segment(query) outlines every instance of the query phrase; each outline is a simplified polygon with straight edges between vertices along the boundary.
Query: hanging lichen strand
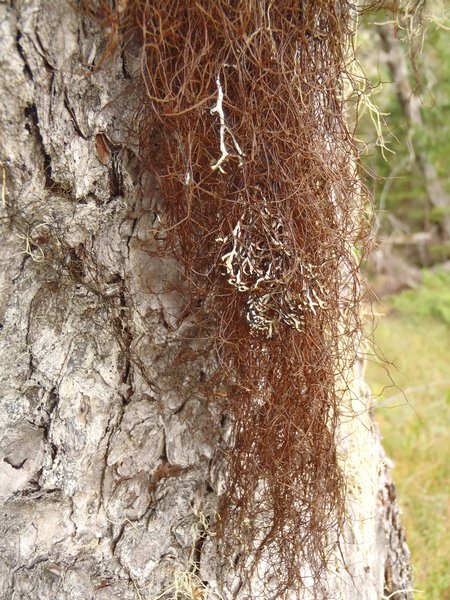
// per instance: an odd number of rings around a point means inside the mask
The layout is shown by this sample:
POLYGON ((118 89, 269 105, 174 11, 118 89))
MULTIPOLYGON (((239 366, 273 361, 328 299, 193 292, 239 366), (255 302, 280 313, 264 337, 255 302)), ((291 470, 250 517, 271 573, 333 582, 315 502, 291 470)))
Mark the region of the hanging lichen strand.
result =
MULTIPOLYGON (((168 212, 159 236, 165 240, 164 252, 175 254, 183 267, 189 287, 189 306, 205 340, 205 351, 218 358, 206 388, 209 399, 228 393, 225 409, 231 416, 232 430, 225 453, 226 479, 218 523, 224 551, 229 554, 238 546, 254 556, 257 571, 263 563, 270 590, 265 597, 282 598, 286 591, 306 584, 305 572, 317 583, 334 543, 343 518, 343 479, 336 456, 335 432, 346 376, 356 357, 359 288, 354 249, 364 247, 361 189, 356 171, 357 153, 343 118, 343 78, 352 59, 353 3, 342 0, 127 0, 100 7, 112 31, 110 49, 120 39, 133 53, 138 45, 141 65, 135 77, 136 88, 142 92, 138 126, 142 164, 156 175, 168 212)), ((248 572, 248 561, 235 559, 248 572)))

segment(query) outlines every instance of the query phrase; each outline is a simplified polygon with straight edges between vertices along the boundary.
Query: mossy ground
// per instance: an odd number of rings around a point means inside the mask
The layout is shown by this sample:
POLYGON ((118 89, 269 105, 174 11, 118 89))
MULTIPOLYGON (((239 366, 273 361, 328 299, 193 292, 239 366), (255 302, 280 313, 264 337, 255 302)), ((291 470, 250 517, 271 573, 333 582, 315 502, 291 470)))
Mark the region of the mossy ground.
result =
POLYGON ((379 319, 373 339, 387 359, 396 363, 388 369, 397 387, 393 387, 384 365, 369 362, 367 369, 367 378, 378 407, 375 414, 383 436, 385 449, 395 464, 394 475, 412 557, 415 589, 420 590, 414 597, 430 600, 450 599, 450 538, 449 534, 450 514, 450 437, 449 433, 450 415, 450 276, 446 274, 431 274, 427 273, 422 286, 416 290, 405 292, 384 302, 387 315, 379 319))

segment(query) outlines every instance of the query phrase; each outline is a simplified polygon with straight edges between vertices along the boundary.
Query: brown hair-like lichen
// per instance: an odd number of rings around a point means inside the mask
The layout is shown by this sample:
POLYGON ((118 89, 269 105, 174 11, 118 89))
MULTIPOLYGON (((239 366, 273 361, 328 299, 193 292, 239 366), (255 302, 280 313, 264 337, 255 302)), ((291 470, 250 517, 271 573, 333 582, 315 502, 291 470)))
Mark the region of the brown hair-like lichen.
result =
POLYGON ((305 563, 316 583, 338 539, 335 535, 344 520, 344 480, 338 461, 335 435, 345 383, 357 355, 361 329, 359 313, 361 290, 356 255, 364 253, 368 236, 363 190, 358 173, 358 152, 344 115, 346 88, 343 83, 352 59, 352 38, 356 24, 355 4, 346 0, 228 0, 127 0, 84 4, 85 11, 111 28, 106 54, 119 47, 138 49, 139 64, 132 87, 140 100, 135 122, 143 168, 150 170, 157 179, 168 212, 159 229, 161 251, 176 258, 186 277, 189 310, 196 319, 206 355, 215 356, 215 366, 206 381, 204 394, 230 414, 231 431, 224 455, 226 477, 216 529, 226 554, 237 545, 266 563, 274 581, 270 597, 277 598, 303 584, 305 563))

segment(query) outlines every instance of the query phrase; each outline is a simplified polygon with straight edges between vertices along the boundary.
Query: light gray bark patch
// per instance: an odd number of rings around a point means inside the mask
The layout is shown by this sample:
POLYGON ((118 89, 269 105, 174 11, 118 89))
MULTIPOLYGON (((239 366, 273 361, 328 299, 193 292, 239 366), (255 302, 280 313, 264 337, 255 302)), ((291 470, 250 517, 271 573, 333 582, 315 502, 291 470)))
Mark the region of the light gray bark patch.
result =
POLYGON ((30 481, 35 478, 42 467, 44 459, 44 446, 43 431, 37 428, 24 424, 5 433, 1 442, 0 453, 0 503, 4 502, 15 493, 25 488, 30 481))
POLYGON ((74 527, 69 518, 70 512, 70 502, 58 493, 53 492, 39 495, 32 495, 28 498, 14 500, 2 507, 2 521, 0 525, 1 536, 0 547, 1 554, 8 567, 13 570, 24 566, 28 566, 39 560, 57 558, 63 550, 69 550, 71 537, 74 527))
POLYGON ((148 398, 143 397, 131 401, 125 408, 120 427, 114 434, 112 440, 112 446, 107 458, 107 465, 113 467, 118 478, 129 478, 132 474, 141 472, 150 473, 154 470, 158 459, 162 453, 164 441, 164 433, 157 406, 155 402, 148 398))

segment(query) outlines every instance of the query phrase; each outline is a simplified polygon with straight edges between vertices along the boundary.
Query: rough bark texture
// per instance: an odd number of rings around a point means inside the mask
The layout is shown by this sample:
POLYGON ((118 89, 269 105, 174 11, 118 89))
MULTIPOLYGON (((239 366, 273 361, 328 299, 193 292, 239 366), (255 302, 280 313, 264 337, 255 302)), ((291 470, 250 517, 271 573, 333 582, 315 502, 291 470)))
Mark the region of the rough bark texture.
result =
MULTIPOLYGON (((151 226, 165 210, 150 176, 140 175, 132 148, 122 146, 130 136, 127 125, 130 108, 122 94, 127 82, 127 68, 120 59, 97 73, 88 68, 102 48, 102 34, 82 19, 69 3, 46 0, 20 0, 0 5, 2 116, 1 155, 6 201, 2 211, 0 455, 0 597, 6 599, 111 600, 213 597, 218 589, 224 598, 248 598, 217 552, 208 525, 215 511, 217 486, 215 450, 221 442, 221 415, 193 392, 192 380, 201 379, 207 366, 200 359, 170 373, 167 369, 179 352, 190 352, 189 323, 180 319, 180 294, 162 292, 168 282, 178 280, 177 267, 148 253, 156 243, 151 226), (172 377, 179 383, 175 394, 172 377)), ((376 599, 411 587, 408 552, 398 518, 394 490, 378 436, 367 409, 368 394, 359 381, 358 400, 350 402, 348 419, 343 421, 341 451, 349 483, 349 525, 342 547, 346 566, 336 559, 335 573, 330 571, 326 598, 376 599), (353 409, 364 415, 354 419, 353 409)), ((405 590, 394 598, 411 598, 405 590)))

